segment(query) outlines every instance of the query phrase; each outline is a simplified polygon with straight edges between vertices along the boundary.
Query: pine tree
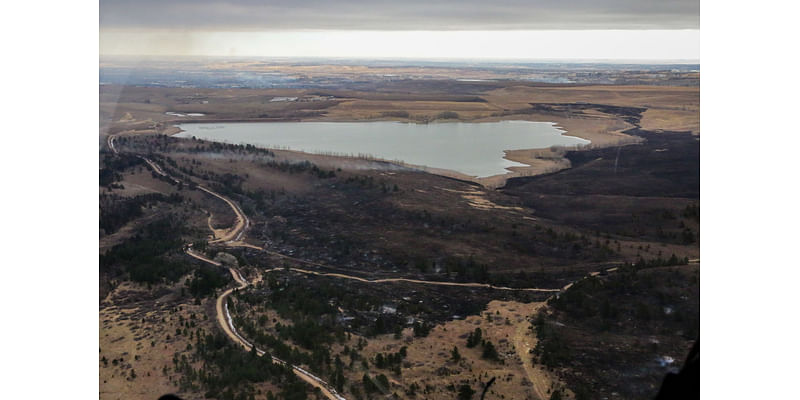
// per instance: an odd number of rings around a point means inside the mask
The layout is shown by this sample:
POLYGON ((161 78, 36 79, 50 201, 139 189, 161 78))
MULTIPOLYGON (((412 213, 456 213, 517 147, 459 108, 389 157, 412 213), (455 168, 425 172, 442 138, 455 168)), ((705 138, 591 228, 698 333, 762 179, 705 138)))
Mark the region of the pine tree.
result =
POLYGON ((468 348, 472 348, 476 346, 481 343, 482 339, 482 332, 480 328, 475 328, 474 332, 470 333, 467 339, 467 346, 468 348))
POLYGON ((456 362, 460 361, 461 357, 457 346, 454 346, 451 352, 451 356, 453 361, 456 362))
POLYGON ((485 341, 483 345, 483 349, 482 358, 492 360, 497 360, 499 359, 499 355, 494 345, 489 341, 485 341))
POLYGON ((458 392, 458 399, 461 400, 470 400, 476 392, 471 388, 471 386, 467 384, 464 384, 459 387, 458 392))

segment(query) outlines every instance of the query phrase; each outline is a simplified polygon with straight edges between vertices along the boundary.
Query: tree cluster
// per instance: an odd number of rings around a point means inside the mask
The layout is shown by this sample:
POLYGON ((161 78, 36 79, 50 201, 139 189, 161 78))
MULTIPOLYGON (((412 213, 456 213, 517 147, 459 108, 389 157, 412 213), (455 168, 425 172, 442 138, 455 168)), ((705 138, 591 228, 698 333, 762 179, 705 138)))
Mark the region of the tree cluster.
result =
POLYGON ((377 368, 382 369, 390 369, 399 375, 400 373, 400 367, 402 362, 405 358, 407 354, 407 347, 403 346, 398 352, 392 353, 388 353, 384 355, 383 353, 378 353, 375 357, 374 363, 377 368))
MULTIPOLYGON (((469 348, 473 348, 479 345, 482 347, 482 353, 481 358, 490 360, 495 361, 499 361, 499 355, 495 347, 492 342, 487 340, 483 339, 482 334, 482 330, 479 328, 475 328, 475 330, 468 335, 467 340, 466 346, 469 348)), ((457 352, 457 349, 453 350, 457 352)))

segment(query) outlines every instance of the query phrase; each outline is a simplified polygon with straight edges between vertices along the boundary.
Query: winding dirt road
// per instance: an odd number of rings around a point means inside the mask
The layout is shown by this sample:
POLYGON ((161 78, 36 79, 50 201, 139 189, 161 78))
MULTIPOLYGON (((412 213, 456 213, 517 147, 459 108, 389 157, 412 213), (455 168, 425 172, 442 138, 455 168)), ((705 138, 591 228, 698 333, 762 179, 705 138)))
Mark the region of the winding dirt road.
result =
MULTIPOLYGON (((226 197, 219 194, 201 185, 196 185, 196 188, 206 193, 223 201, 232 209, 236 216, 236 223, 230 228, 222 230, 212 229, 215 237, 210 243, 216 243, 238 241, 243 240, 244 233, 250 227, 250 221, 238 205, 226 197)), ((138 155, 136 156, 140 158, 157 174, 171 179, 178 183, 182 183, 182 181, 167 174, 157 163, 146 157, 138 155)), ((115 147, 114 142, 116 135, 109 135, 107 138, 107 146, 114 154, 119 154, 119 150, 115 147)))
MULTIPOLYGON (((230 267, 228 269, 232 276, 239 286, 234 288, 230 288, 223 292, 216 300, 216 317, 221 328, 228 337, 248 351, 254 348, 252 344, 240 335, 236 329, 227 306, 227 299, 234 291, 244 289, 250 285, 237 269, 230 267)), ((211 195, 220 199, 230 206, 236 215, 236 222, 233 227, 227 230, 220 236, 214 231, 217 238, 210 243, 221 243, 226 244, 233 241, 241 241, 245 231, 250 225, 249 220, 238 205, 229 199, 198 184, 197 188, 211 195)), ((272 355, 272 361, 292 368, 295 375, 309 384, 319 389, 324 396, 331 400, 347 400, 330 385, 322 379, 298 366, 290 364, 272 355)), ((177 182, 181 181, 169 175, 156 163, 146 157, 138 155, 155 173, 169 178, 177 182)), ((220 263, 210 259, 194 251, 189 245, 185 251, 187 255, 218 267, 225 267, 220 263)), ((109 135, 107 141, 108 148, 116 154, 120 153, 114 144, 115 135, 109 135)), ((255 347, 256 353, 260 356, 264 356, 266 352, 255 347)), ((260 281, 260 277, 254 283, 260 281)))
MULTIPOLYGON (((228 268, 234 280, 238 283, 237 287, 227 289, 217 298, 215 307, 217 320, 224 333, 232 340, 247 351, 251 351, 254 347, 252 343, 240 335, 236 328, 228 308, 228 298, 233 292, 247 288, 250 284, 240 273, 237 269, 230 267, 228 268)), ((331 400, 347 400, 326 382, 312 373, 298 366, 290 364, 285 361, 274 356, 271 356, 273 362, 286 366, 290 366, 296 376, 311 385, 320 389, 321 393, 331 400)), ((220 263, 210 259, 188 248, 185 253, 204 262, 220 267, 225 267, 220 263)), ((268 353, 255 347, 255 351, 259 356, 263 356, 268 353)), ((260 277, 253 282, 253 284, 260 282, 260 277)))
MULTIPOLYGON (((234 212, 236 216, 236 221, 233 227, 229 229, 223 234, 214 239, 209 243, 216 243, 234 241, 241 241, 246 230, 251 225, 249 220, 238 205, 229 199, 200 185, 196 185, 198 189, 218 198, 228 204, 234 212)), ((218 233, 215 229, 214 233, 217 235, 218 233)))

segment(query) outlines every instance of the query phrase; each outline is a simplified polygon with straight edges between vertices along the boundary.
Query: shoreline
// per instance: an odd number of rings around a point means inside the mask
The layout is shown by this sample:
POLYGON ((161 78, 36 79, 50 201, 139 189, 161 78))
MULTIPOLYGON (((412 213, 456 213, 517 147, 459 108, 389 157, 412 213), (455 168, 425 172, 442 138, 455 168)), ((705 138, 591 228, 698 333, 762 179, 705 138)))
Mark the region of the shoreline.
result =
POLYGON ((562 136, 570 136, 590 141, 586 145, 554 146, 539 148, 504 150, 504 159, 526 165, 508 167, 506 173, 483 177, 472 176, 454 170, 406 163, 399 160, 390 160, 377 157, 366 158, 332 154, 314 153, 297 150, 263 147, 270 150, 285 151, 300 154, 395 164, 402 167, 451 178, 475 183, 490 189, 502 188, 508 180, 513 178, 542 175, 557 172, 571 167, 570 161, 563 156, 568 152, 641 143, 640 138, 623 133, 623 131, 636 126, 613 118, 566 118, 550 115, 541 115, 541 119, 533 115, 526 115, 495 117, 482 118, 471 120, 464 119, 438 120, 427 122, 387 118, 369 119, 332 119, 328 118, 290 119, 261 118, 241 119, 193 119, 164 121, 166 127, 161 130, 162 134, 172 136, 185 132, 179 125, 189 123, 258 123, 283 122, 392 122, 422 124, 463 122, 470 123, 513 121, 545 122, 552 123, 554 127, 562 131, 562 136))

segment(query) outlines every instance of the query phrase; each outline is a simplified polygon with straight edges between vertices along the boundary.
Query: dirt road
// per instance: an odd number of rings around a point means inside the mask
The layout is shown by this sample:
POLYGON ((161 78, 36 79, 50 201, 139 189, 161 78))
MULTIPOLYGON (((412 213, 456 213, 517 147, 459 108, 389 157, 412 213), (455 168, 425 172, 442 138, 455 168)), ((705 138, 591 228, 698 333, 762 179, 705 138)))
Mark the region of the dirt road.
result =
MULTIPOLYGON (((236 221, 233 227, 223 230, 212 230, 216 238, 209 243, 217 243, 233 241, 242 241, 245 231, 249 228, 250 222, 248 218, 237 204, 228 198, 200 185, 196 185, 196 188, 206 193, 223 201, 232 209, 236 216, 236 221)), ((140 158, 157 174, 171 179, 181 184, 181 180, 167 174, 157 163, 146 157, 137 155, 140 158)), ((119 150, 116 148, 114 142, 117 135, 109 135, 107 139, 107 146, 114 154, 119 154, 119 150)))
MULTIPOLYGON (((471 287, 488 288, 498 290, 521 291, 548 292, 558 292, 562 289, 540 288, 514 288, 483 283, 466 283, 439 281, 422 280, 407 278, 390 278, 376 279, 372 280, 356 276, 338 273, 327 273, 291 267, 290 270, 301 273, 320 276, 325 276, 353 280, 366 283, 381 283, 404 282, 429 285, 450 286, 471 287)), ((247 247, 262 251, 268 254, 291 260, 300 263, 326 268, 334 268, 323 264, 292 257, 279 253, 267 250, 261 247, 242 242, 233 242, 228 244, 233 247, 247 247)))
MULTIPOLYGON (((239 334, 236 328, 229 310, 227 301, 230 294, 237 290, 244 289, 250 285, 235 268, 230 267, 229 270, 232 276, 239 286, 227 289, 217 298, 215 307, 217 320, 224 333, 236 343, 241 346, 247 351, 251 351, 255 346, 239 334)), ((273 362, 290 366, 296 376, 311 385, 320 389, 321 393, 331 400, 347 400, 322 379, 298 366, 289 364, 285 361, 273 356, 271 356, 273 362)), ((195 258, 216 266, 222 267, 221 263, 211 260, 206 257, 195 252, 191 248, 186 250, 187 254, 195 258)), ((265 356, 267 353, 261 349, 255 348, 256 353, 260 356, 265 356)), ((257 283, 261 279, 256 279, 253 283, 257 283)))
MULTIPOLYGON (((222 264, 218 262, 212 260, 206 257, 195 252, 190 248, 186 250, 186 254, 187 254, 195 258, 200 260, 214 265, 220 267, 222 266, 222 264)), ((233 279, 236 279, 235 275, 233 279)))
POLYGON ((107 145, 108 147, 113 153, 118 154, 118 150, 114 147, 114 143, 113 143, 116 136, 114 135, 111 135, 107 136, 107 145))
POLYGON ((359 277, 337 273, 325 273, 295 268, 290 268, 290 270, 301 273, 322 276, 336 277, 346 279, 354 280, 366 283, 379 283, 402 282, 430 285, 449 286, 472 287, 488 288, 498 290, 523 291, 548 292, 559 292, 561 289, 537 288, 513 288, 482 283, 465 283, 438 281, 431 281, 406 278, 388 278, 371 280, 359 277))
MULTIPOLYGON (((531 338, 529 334, 531 325, 530 321, 526 318, 525 320, 517 325, 516 332, 514 338, 514 347, 519 357, 523 364, 524 369, 529 380, 533 384, 533 388, 539 399, 544 400, 548 399, 547 390, 553 383, 553 380, 541 366, 534 365, 531 359, 531 351, 536 345, 536 338, 531 338)), ((542 302, 532 311, 537 311, 547 303, 542 302)))
MULTIPOLYGON (((211 243, 216 243, 232 241, 241 241, 245 231, 249 228, 250 222, 238 205, 229 199, 200 185, 196 185, 198 189, 220 199, 229 205, 236 215, 236 221, 233 227, 228 230, 223 234, 210 242, 211 243)), ((215 230, 215 236, 217 233, 215 230)))

